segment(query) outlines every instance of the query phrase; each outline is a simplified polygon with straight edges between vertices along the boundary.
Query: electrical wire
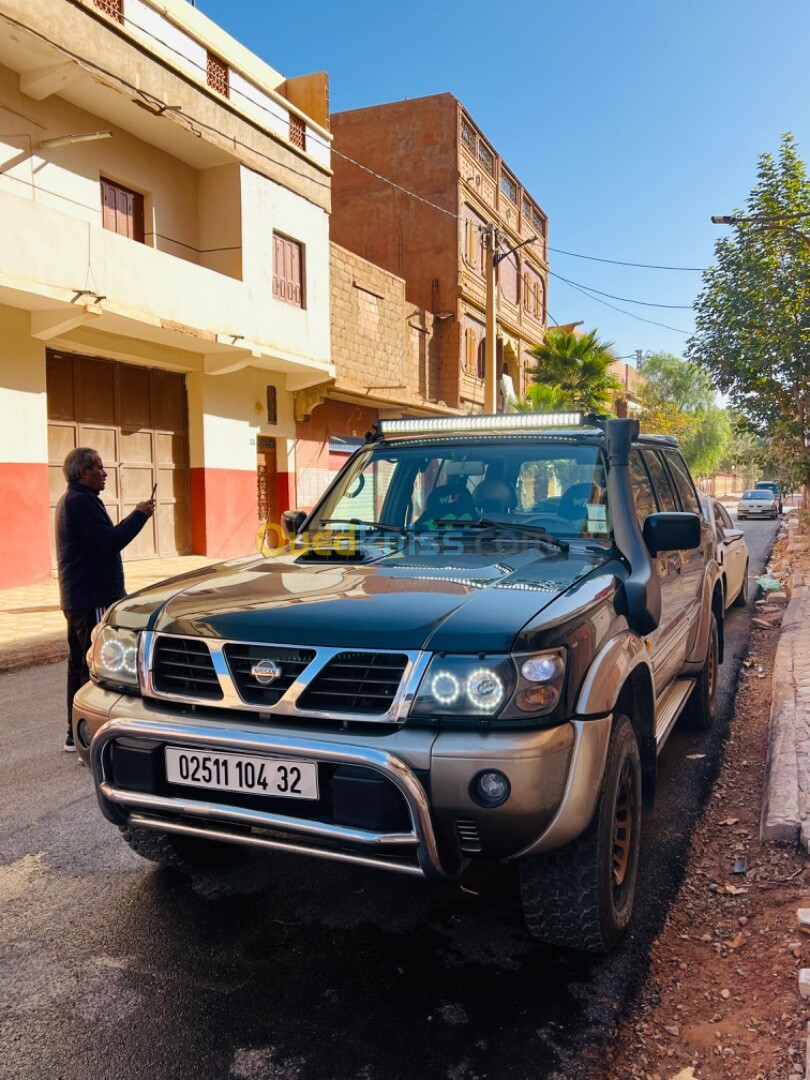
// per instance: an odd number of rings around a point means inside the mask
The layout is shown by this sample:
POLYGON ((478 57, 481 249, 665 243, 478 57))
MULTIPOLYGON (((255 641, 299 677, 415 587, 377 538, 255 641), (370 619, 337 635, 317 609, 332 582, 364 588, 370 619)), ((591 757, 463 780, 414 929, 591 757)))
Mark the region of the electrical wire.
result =
POLYGON ((573 282, 559 274, 549 270, 549 275, 571 285, 578 285, 591 293, 611 299, 626 303, 630 303, 648 307, 661 308, 677 310, 693 310, 692 305, 683 305, 665 304, 649 302, 627 298, 606 293, 589 286, 584 286, 579 283, 573 282))
POLYGON ((673 266, 640 263, 603 258, 580 254, 567 251, 549 246, 548 250, 556 253, 586 260, 606 263, 614 265, 671 271, 700 272, 704 272, 706 268, 673 266))
POLYGON ((578 285, 565 279, 560 278, 567 284, 589 298, 594 300, 613 310, 640 321, 667 329, 683 335, 687 337, 691 336, 691 332, 676 328, 664 323, 642 317, 626 310, 615 306, 600 298, 591 294, 586 288, 578 285))

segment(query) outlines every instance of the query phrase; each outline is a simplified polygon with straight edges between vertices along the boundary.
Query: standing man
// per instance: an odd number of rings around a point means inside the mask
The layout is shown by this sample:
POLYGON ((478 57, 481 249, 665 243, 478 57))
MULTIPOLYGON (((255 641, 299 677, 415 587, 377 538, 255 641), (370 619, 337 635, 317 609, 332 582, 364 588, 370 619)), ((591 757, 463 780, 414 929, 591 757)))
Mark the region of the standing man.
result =
POLYGON ((68 485, 56 508, 55 529, 61 607, 66 618, 69 650, 67 681, 67 733, 63 750, 76 752, 72 725, 72 704, 75 693, 90 678, 86 657, 91 643, 91 633, 107 607, 125 596, 123 565, 120 553, 137 535, 154 512, 154 499, 142 501, 118 526, 113 524, 99 496, 105 485, 107 475, 98 451, 82 446, 71 451, 64 461, 63 472, 68 485))

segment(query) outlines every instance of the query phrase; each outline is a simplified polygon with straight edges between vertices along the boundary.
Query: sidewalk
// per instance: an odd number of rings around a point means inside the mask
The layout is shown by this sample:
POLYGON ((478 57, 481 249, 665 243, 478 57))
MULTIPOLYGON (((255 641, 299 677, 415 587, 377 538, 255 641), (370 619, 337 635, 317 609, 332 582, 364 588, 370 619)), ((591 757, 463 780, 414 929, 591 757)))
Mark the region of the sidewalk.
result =
POLYGON ((781 622, 781 630, 774 663, 770 728, 761 824, 762 839, 800 843, 804 850, 810 852, 810 629, 810 540, 798 536, 796 518, 788 520, 788 538, 782 563, 773 567, 774 576, 787 583, 788 605, 781 622))
MULTIPOLYGON (((0 673, 52 663, 65 659, 67 655, 66 624, 59 605, 58 582, 53 577, 36 585, 0 590, 0 673)), ((211 564, 219 560, 194 555, 181 557, 135 561, 124 564, 127 589, 130 593, 161 580, 211 564)))

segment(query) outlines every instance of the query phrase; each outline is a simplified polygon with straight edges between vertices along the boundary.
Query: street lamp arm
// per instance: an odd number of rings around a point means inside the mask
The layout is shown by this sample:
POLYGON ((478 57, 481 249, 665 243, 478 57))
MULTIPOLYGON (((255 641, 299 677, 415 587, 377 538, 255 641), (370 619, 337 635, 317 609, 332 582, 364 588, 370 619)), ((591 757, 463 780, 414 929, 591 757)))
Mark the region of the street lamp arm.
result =
POLYGON ((794 220, 810 216, 810 210, 789 215, 753 215, 749 216, 723 215, 713 215, 710 220, 715 224, 736 226, 742 224, 750 224, 763 231, 782 231, 787 232, 804 242, 810 250, 810 235, 804 233, 795 226, 784 221, 785 216, 794 220))
POLYGON ((510 248, 503 252, 498 252, 493 255, 493 263, 496 266, 504 259, 526 245, 532 243, 538 239, 537 236, 533 236, 510 248))

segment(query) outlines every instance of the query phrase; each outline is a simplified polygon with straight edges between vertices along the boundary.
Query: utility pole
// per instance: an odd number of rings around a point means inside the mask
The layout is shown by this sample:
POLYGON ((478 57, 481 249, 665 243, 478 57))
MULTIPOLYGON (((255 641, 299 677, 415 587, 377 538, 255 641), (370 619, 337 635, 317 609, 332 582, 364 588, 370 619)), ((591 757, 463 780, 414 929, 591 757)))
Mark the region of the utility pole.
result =
POLYGON ((486 238, 486 292, 485 325, 484 403, 483 410, 485 414, 492 415, 497 412, 496 379, 496 341, 497 323, 496 312, 497 302, 496 291, 497 287, 496 278, 498 233, 495 225, 491 224, 483 231, 486 238))
POLYGON ((484 414, 493 415, 497 412, 496 359, 497 310, 497 295, 496 268, 500 261, 512 254, 522 247, 535 241, 538 237, 534 236, 502 252, 498 250, 499 236, 497 226, 493 222, 483 230, 486 241, 486 262, 485 349, 484 414))

